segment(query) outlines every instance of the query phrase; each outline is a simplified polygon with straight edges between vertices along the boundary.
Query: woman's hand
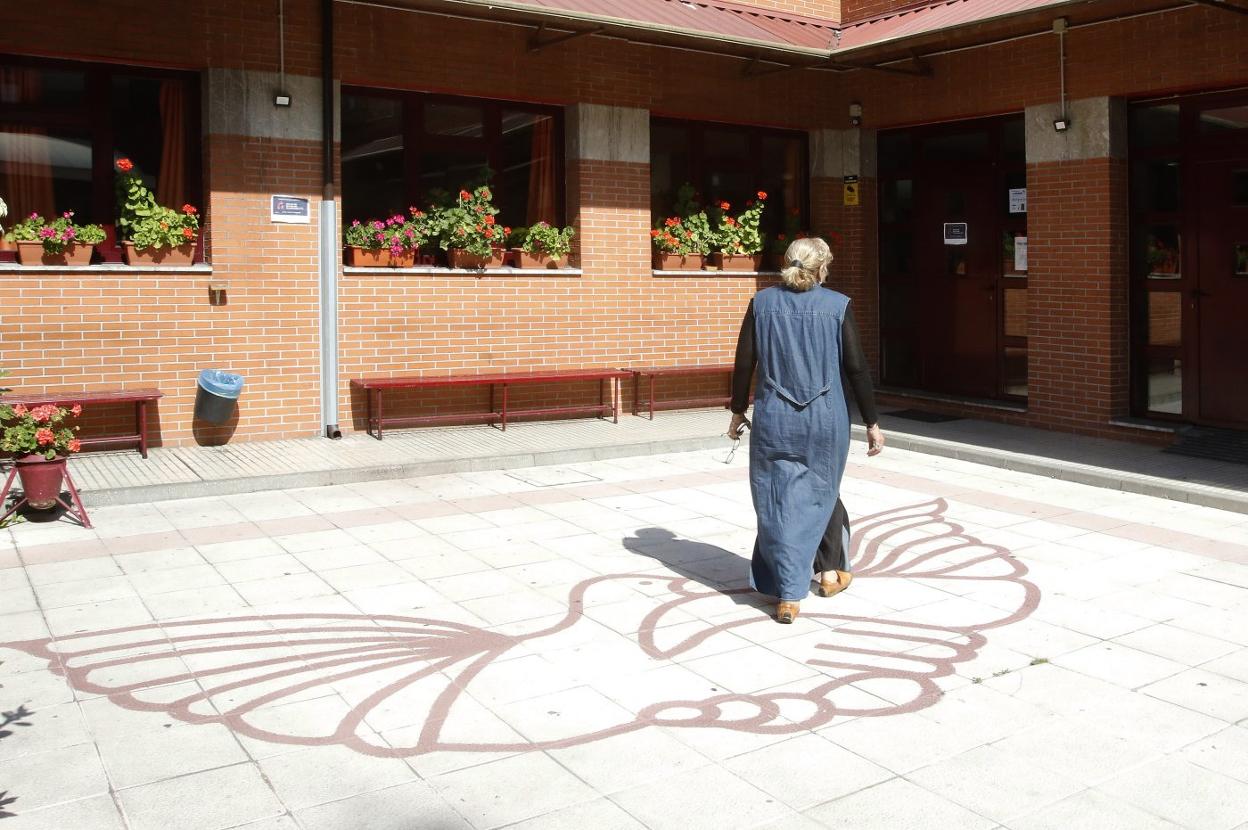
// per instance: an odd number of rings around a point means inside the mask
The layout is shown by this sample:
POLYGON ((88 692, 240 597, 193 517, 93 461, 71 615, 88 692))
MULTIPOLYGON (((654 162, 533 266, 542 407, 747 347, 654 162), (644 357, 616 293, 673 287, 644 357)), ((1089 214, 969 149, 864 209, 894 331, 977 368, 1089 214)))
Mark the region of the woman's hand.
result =
POLYGON ((745 429, 750 427, 750 422, 744 414, 738 414, 734 413, 730 422, 727 434, 729 438, 736 440, 741 437, 745 429))
POLYGON ((868 456, 874 456, 882 452, 885 442, 884 436, 878 424, 873 424, 867 428, 868 448, 868 456))

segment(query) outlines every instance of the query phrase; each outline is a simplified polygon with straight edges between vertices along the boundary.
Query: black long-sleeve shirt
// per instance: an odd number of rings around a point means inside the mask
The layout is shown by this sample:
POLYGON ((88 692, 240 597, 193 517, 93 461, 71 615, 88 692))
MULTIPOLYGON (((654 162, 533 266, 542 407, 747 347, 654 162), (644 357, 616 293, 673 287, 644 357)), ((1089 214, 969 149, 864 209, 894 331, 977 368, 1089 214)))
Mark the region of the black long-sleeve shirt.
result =
MULTIPOLYGON (((857 330, 852 308, 847 307, 841 330, 841 357, 843 374, 848 380, 860 414, 867 427, 876 424, 878 419, 875 403, 873 383, 857 330)), ((733 413, 742 414, 748 409, 751 385, 757 360, 754 335, 755 329, 753 301, 751 300, 746 312, 739 335, 735 357, 730 408, 733 413)))

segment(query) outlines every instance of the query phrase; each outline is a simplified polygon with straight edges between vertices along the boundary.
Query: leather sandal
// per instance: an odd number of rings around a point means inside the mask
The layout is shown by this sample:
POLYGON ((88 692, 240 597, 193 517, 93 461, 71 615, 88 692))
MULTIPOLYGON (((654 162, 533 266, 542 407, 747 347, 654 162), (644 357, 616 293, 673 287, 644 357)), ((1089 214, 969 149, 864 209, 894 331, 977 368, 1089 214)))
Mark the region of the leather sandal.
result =
POLYGON ((847 589, 850 585, 853 579, 853 573, 838 570, 833 572, 836 577, 835 581, 825 579, 821 579, 820 585, 818 591, 821 597, 831 597, 847 589))
POLYGON ((779 623, 786 624, 791 624, 799 614, 799 603, 795 601, 780 601, 777 608, 776 618, 779 623))

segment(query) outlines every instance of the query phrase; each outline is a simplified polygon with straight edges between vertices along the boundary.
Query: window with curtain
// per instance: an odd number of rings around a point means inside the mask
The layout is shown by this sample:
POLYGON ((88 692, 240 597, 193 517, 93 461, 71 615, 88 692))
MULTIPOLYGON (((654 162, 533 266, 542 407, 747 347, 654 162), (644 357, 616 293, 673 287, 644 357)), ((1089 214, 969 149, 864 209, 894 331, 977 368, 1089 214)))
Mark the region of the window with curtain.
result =
POLYGON ((112 230, 115 219, 114 161, 128 156, 162 204, 177 208, 188 202, 203 206, 199 177, 198 82, 194 74, 111 65, 0 58, 0 195, 9 205, 9 224, 36 211, 46 217, 73 210, 77 222, 101 224, 109 231, 109 241, 98 248, 105 261, 119 259, 112 230))
POLYGON ((563 224, 562 114, 560 108, 512 102, 355 88, 347 88, 342 97, 342 193, 344 217, 347 221, 405 213, 409 206, 421 206, 489 182, 502 224, 518 227, 544 222, 563 224))
POLYGON ((786 216, 796 216, 803 228, 809 225, 807 136, 805 132, 656 118, 651 122, 651 209, 654 216, 668 215, 672 211, 677 190, 686 182, 693 184, 706 201, 727 199, 737 210, 760 189, 769 193, 768 207, 761 220, 765 234, 772 235, 784 229, 786 216))

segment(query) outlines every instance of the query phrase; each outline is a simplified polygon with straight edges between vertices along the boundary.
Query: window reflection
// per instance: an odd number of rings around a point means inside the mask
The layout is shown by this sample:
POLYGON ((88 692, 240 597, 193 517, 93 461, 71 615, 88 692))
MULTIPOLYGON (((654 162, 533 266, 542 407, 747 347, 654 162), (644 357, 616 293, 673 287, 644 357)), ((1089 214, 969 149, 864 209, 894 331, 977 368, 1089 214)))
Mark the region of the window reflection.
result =
POLYGON ((1172 356, 1153 356, 1148 360, 1148 409, 1151 411, 1172 414, 1182 414, 1182 371, 1181 360, 1172 356))
POLYGON ((1028 356, 1026 346, 1020 347, 1005 347, 1004 352, 1004 393, 1011 396, 1024 397, 1028 396, 1028 356))
POLYGON ((404 161, 403 110, 401 101, 389 98, 343 95, 342 110, 342 150, 343 210, 346 217, 361 218, 389 215, 405 209, 407 200, 404 161))
POLYGON ((1201 134, 1215 136, 1230 133, 1248 128, 1248 106, 1237 106, 1202 111, 1199 116, 1201 134))
POLYGON ((1176 291, 1150 291, 1148 295, 1148 345, 1180 347, 1182 340, 1181 335, 1182 295, 1176 291))

